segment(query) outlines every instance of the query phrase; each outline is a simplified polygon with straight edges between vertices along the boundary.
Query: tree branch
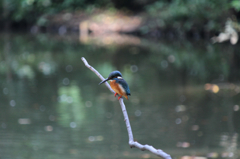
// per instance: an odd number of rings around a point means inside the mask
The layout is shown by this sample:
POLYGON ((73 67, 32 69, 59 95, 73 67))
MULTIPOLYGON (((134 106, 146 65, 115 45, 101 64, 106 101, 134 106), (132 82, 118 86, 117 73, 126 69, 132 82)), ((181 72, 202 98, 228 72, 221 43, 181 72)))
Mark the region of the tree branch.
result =
MULTIPOLYGON (((132 131, 128 116, 126 108, 122 98, 121 99, 120 97, 119 102, 121 106, 124 118, 124 120, 126 124, 127 129, 129 138, 129 144, 131 148, 134 147, 138 148, 142 150, 148 150, 156 155, 161 157, 165 159, 171 159, 171 156, 160 149, 156 149, 152 146, 148 145, 143 145, 135 141, 134 140, 132 131)), ((104 80, 103 76, 96 70, 91 66, 88 63, 84 57, 81 58, 85 65, 87 67, 91 70, 102 80, 104 80)), ((112 93, 115 93, 112 89, 108 83, 109 82, 105 82, 105 84, 109 89, 112 93)))

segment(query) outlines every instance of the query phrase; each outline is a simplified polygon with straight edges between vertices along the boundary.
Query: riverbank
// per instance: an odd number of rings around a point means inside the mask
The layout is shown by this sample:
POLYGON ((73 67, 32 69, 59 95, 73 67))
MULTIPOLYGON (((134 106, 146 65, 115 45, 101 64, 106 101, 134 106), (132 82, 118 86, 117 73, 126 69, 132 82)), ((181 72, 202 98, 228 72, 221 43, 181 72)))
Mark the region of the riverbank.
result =
POLYGON ((22 30, 29 31, 34 34, 40 32, 44 32, 57 33, 61 35, 72 33, 74 34, 79 33, 82 37, 91 36, 100 36, 108 34, 129 34, 141 37, 154 38, 154 39, 165 38, 172 39, 177 38, 184 39, 182 38, 203 39, 209 39, 223 31, 225 26, 226 21, 230 18, 237 24, 237 16, 236 12, 230 11, 224 13, 218 16, 212 17, 199 17, 198 14, 185 16, 182 15, 177 18, 177 13, 167 13, 170 11, 156 11, 140 12, 136 13, 122 10, 113 10, 109 9, 107 10, 95 9, 89 12, 81 10, 72 12, 66 11, 54 14, 40 16, 35 24, 22 22, 16 23, 7 23, 5 28, 9 28, 15 30, 22 30))
POLYGON ((68 33, 79 33, 83 35, 83 36, 90 35, 96 36, 115 33, 120 34, 129 34, 143 37, 160 38, 196 38, 194 39, 203 38, 209 38, 220 31, 219 30, 211 29, 206 30, 204 24, 200 25, 197 27, 194 26, 190 29, 181 28, 178 26, 169 24, 165 24, 164 20, 157 18, 153 18, 145 13, 133 14, 127 13, 120 11, 110 11, 96 10, 90 14, 83 12, 64 12, 57 14, 45 17, 41 21, 41 25, 34 25, 29 28, 32 33, 43 32, 53 32, 58 33, 61 35, 68 33))

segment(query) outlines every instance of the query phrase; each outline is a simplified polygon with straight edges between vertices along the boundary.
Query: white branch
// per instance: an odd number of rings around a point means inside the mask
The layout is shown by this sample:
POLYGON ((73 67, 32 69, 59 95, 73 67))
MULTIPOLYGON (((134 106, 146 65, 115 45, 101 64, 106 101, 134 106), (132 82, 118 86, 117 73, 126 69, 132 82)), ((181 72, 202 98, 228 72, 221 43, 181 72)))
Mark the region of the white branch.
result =
MULTIPOLYGON (((134 142, 133 135, 131 127, 128 116, 125 105, 122 98, 120 98, 119 102, 121 106, 124 117, 124 121, 125 121, 128 133, 129 139, 129 144, 131 148, 134 147, 138 148, 142 150, 148 150, 153 153, 165 159, 171 159, 171 156, 160 149, 156 149, 152 146, 148 145, 143 145, 135 141, 134 142)), ((85 65, 87 67, 91 70, 102 80, 104 80, 104 79, 100 73, 91 66, 88 63, 84 57, 81 58, 85 65)), ((105 84, 109 89, 111 92, 115 93, 111 88, 107 81, 105 84)))

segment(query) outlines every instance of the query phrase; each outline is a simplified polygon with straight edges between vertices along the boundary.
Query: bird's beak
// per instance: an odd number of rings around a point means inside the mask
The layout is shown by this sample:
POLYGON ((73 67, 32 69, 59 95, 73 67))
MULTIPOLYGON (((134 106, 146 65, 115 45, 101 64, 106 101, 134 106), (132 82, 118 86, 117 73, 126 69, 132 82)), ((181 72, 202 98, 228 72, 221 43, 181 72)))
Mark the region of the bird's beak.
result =
POLYGON ((110 79, 108 78, 99 83, 100 86, 103 82, 104 83, 110 79))

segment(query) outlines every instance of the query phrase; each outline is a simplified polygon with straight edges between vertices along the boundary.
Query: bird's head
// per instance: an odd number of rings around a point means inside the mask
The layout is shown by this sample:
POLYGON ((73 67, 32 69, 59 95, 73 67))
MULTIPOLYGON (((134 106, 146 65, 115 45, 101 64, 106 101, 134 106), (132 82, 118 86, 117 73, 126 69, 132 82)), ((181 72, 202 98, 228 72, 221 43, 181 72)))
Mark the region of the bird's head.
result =
POLYGON ((106 79, 99 83, 99 85, 106 82, 106 81, 111 80, 114 78, 117 78, 122 79, 122 73, 121 75, 120 71, 114 71, 110 73, 107 79, 106 79))

